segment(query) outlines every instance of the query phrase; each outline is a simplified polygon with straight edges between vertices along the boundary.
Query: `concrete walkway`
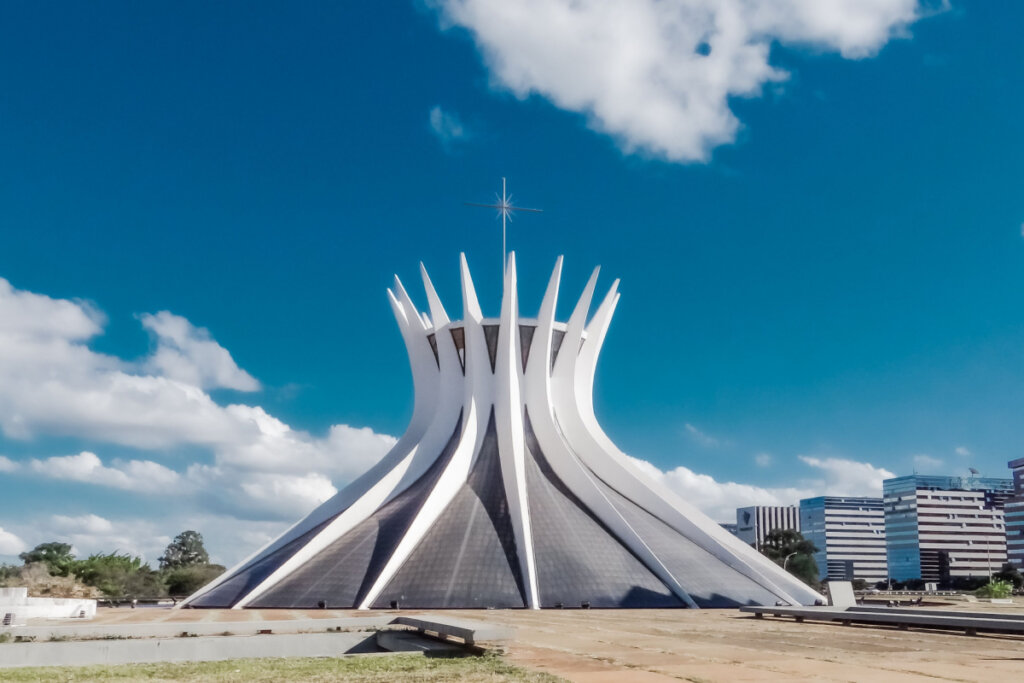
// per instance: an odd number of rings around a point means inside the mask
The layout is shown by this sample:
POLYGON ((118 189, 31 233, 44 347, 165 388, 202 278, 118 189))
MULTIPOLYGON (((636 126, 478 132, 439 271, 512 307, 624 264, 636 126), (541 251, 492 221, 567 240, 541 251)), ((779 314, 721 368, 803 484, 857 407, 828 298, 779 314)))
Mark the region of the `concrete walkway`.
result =
POLYGON ((186 637, 170 639, 156 638, 132 640, 93 640, 62 642, 37 642, 0 644, 0 669, 34 666, 81 666, 97 664, 109 665, 156 662, 212 661, 241 658, 270 657, 333 657, 364 652, 377 652, 375 632, 315 633, 226 637, 222 636, 186 637))

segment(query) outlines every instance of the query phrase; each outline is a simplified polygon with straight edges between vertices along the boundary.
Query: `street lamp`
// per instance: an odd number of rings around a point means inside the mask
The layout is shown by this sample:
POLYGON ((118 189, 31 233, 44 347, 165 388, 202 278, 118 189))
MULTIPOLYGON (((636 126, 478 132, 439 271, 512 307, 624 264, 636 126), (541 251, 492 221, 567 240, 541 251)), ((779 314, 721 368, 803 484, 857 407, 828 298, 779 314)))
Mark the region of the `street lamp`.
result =
POLYGON ((786 556, 784 560, 783 567, 784 571, 787 567, 789 559, 798 554, 798 552, 793 552, 786 556))

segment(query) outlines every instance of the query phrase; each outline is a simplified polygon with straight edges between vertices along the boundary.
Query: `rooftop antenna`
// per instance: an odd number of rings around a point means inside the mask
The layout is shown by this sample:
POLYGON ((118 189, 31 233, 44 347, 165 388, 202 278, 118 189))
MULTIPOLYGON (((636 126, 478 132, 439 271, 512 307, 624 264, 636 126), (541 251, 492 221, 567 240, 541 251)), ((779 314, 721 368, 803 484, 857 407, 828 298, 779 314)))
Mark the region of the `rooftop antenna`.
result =
POLYGON ((506 221, 510 221, 512 216, 512 212, 519 211, 538 213, 544 212, 540 209, 519 207, 512 205, 512 196, 506 193, 506 178, 502 176, 502 192, 500 197, 495 193, 496 200, 495 204, 485 204, 465 202, 465 205, 470 206, 497 209, 502 220, 502 272, 504 277, 506 265, 506 221))

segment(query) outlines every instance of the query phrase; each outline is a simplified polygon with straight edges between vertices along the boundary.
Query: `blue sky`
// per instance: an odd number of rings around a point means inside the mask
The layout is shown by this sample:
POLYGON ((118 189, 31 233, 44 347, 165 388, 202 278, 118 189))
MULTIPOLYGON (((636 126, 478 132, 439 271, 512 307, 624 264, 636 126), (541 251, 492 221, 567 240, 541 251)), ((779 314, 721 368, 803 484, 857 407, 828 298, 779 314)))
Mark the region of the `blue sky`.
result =
POLYGON ((869 492, 886 473, 979 471, 1001 477, 1024 444, 1024 134, 1021 129, 1024 9, 1013 3, 855 3, 802 0, 724 4, 699 1, 591 3, 408 2, 368 3, 8 3, 0 11, 0 377, 0 560, 53 537, 70 539, 81 553, 118 547, 155 558, 170 536, 192 526, 207 534, 214 556, 231 562, 277 532, 380 456, 411 414, 411 374, 384 292, 396 272, 425 307, 416 279, 421 259, 450 307, 458 309, 458 252, 467 254, 486 313, 498 313, 500 226, 489 213, 462 204, 491 199, 505 175, 517 200, 546 212, 515 219, 508 238, 519 259, 521 310, 534 313, 557 254, 566 255, 562 318, 594 265, 602 265, 602 287, 621 277, 623 295, 598 368, 597 415, 618 445, 723 522, 730 507, 828 492, 869 492))

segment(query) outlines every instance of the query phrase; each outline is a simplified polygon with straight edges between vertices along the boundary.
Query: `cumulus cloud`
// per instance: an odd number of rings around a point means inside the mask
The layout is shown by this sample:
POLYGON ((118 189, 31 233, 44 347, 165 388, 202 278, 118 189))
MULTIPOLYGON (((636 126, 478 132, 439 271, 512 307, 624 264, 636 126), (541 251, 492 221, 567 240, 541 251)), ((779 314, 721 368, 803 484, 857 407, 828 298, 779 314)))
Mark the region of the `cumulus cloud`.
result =
POLYGON ((907 35, 908 27, 925 13, 917 0, 519 0, 431 0, 444 25, 466 28, 482 53, 494 83, 522 98, 538 94, 565 110, 584 114, 593 129, 616 137, 627 152, 640 151, 674 161, 705 161, 714 147, 733 141, 740 124, 730 107, 730 97, 757 97, 765 84, 786 80, 788 73, 770 63, 772 43, 810 47, 852 59, 874 56, 891 38, 907 35))
POLYGON ((30 467, 34 472, 50 478, 77 481, 128 490, 153 493, 173 492, 180 479, 178 473, 156 462, 145 460, 115 461, 112 467, 105 466, 97 455, 87 450, 76 455, 52 457, 42 460, 31 460, 30 467))
POLYGON ((755 455, 755 463, 760 467, 769 467, 773 462, 773 458, 771 454, 762 452, 755 455))
POLYGON ((165 376, 151 374, 123 360, 91 350, 87 342, 101 332, 104 319, 93 306, 80 302, 56 299, 16 289, 0 277, 0 428, 6 436, 25 440, 40 434, 78 437, 144 448, 163 448, 182 443, 213 445, 243 438, 246 427, 236 422, 199 387, 165 376))
MULTIPOLYGON (((143 449, 162 457, 185 446, 210 454, 207 464, 185 467, 149 458, 105 462, 91 451, 30 461, 22 470, 55 478, 148 493, 169 493, 190 498, 198 507, 260 519, 292 519, 306 512, 377 461, 396 442, 393 437, 345 425, 333 425, 323 437, 296 430, 258 406, 218 404, 206 391, 211 388, 257 389, 259 385, 206 330, 193 326, 187 319, 166 312, 140 316, 141 324, 155 336, 156 347, 152 354, 135 363, 93 351, 87 344, 102 332, 105 318, 93 305, 19 290, 0 278, 0 430, 5 437, 26 440, 41 436, 62 436, 143 449)), ((19 471, 18 464, 2 457, 0 471, 19 471)))
POLYGON ((973 454, 967 447, 963 446, 959 446, 955 448, 955 453, 960 456, 965 457, 969 457, 973 454))
POLYGON ((0 527, 0 556, 13 556, 25 551, 27 547, 23 540, 11 532, 7 531, 2 527, 0 527))
POLYGON ((455 142, 466 140, 469 136, 469 132, 455 113, 446 111, 438 105, 431 108, 429 115, 429 122, 430 130, 447 150, 455 142))
POLYGON ((873 466, 869 463, 834 457, 822 458, 800 455, 799 459, 809 466, 818 470, 823 476, 828 491, 815 495, 880 496, 884 479, 892 478, 896 475, 887 469, 873 466))
POLYGON ((150 562, 158 558, 173 537, 159 528, 161 522, 141 519, 123 519, 116 522, 96 514, 72 515, 54 515, 36 524, 32 531, 38 542, 60 541, 71 544, 73 553, 80 557, 86 557, 95 553, 119 552, 139 556, 150 562))
POLYGON ((895 476, 890 471, 867 463, 833 457, 825 458, 799 456, 799 460, 811 468, 812 476, 801 478, 797 487, 763 487, 735 482, 721 482, 706 474, 699 474, 683 465, 664 472, 647 461, 631 458, 634 464, 647 476, 663 485, 717 521, 733 521, 736 507, 759 505, 795 505, 800 499, 826 495, 851 496, 881 496, 881 480, 895 476))
POLYGON ((704 432, 692 424, 687 422, 684 426, 687 435, 700 445, 709 448, 714 448, 720 446, 720 440, 704 432))
POLYGON ((206 329, 193 326, 186 318, 164 311, 153 314, 140 315, 141 324, 156 338, 157 348, 145 364, 152 374, 159 375, 205 389, 225 388, 243 391, 257 391, 261 386, 250 374, 238 367, 228 351, 214 340, 206 329))

